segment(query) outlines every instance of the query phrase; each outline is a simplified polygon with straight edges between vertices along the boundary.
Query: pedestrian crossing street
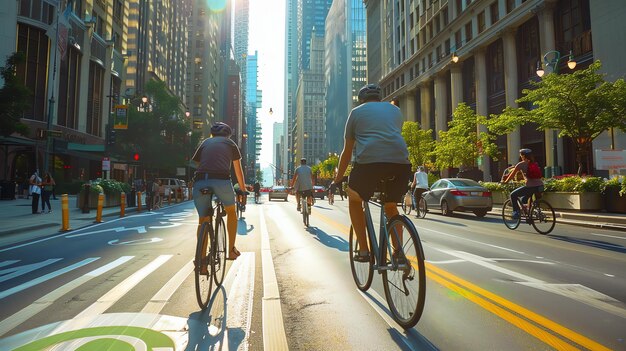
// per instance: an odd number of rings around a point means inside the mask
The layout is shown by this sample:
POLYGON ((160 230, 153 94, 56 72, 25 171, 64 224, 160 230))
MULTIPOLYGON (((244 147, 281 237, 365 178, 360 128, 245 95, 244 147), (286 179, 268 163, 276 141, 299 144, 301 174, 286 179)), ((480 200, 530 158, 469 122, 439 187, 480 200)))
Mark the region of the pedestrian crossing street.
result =
POLYGON ((201 313, 189 313, 199 310, 194 297, 177 316, 164 315, 160 314, 171 301, 172 296, 182 289, 188 292, 183 296, 194 296, 192 259, 185 262, 174 259, 174 255, 161 255, 150 257, 121 256, 113 258, 93 257, 73 260, 60 258, 52 258, 40 262, 24 263, 18 260, 0 261, 0 304, 14 303, 19 310, 13 313, 0 312, 0 350, 13 350, 26 345, 25 349, 39 349, 46 345, 55 349, 72 350, 84 347, 88 349, 99 348, 103 345, 115 348, 120 342, 137 350, 179 350, 191 346, 203 349, 247 349, 252 315, 252 306, 254 291, 255 253, 245 252, 230 266, 221 289, 214 289, 213 300, 208 310, 201 313), (113 287, 105 291, 71 319, 54 321, 55 311, 74 296, 81 287, 108 279, 113 275, 128 275, 113 287), (142 297, 141 309, 120 312, 116 303, 133 292, 140 292, 142 297), (14 331, 31 319, 43 317, 53 319, 35 329, 14 331), (156 286, 157 277, 161 274, 169 279, 165 284, 156 286), (34 301, 24 301, 23 296, 33 297, 34 301), (236 333, 228 333, 229 329, 236 330, 236 333))

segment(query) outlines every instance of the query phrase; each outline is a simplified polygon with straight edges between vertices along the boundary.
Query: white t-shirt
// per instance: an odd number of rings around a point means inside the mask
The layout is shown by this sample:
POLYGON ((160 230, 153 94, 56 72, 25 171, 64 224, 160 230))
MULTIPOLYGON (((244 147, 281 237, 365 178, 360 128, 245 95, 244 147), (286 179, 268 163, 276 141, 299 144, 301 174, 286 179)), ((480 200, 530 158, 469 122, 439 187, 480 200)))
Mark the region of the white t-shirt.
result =
POLYGON ((415 187, 417 188, 424 189, 428 189, 428 176, 426 172, 419 171, 415 173, 415 187))

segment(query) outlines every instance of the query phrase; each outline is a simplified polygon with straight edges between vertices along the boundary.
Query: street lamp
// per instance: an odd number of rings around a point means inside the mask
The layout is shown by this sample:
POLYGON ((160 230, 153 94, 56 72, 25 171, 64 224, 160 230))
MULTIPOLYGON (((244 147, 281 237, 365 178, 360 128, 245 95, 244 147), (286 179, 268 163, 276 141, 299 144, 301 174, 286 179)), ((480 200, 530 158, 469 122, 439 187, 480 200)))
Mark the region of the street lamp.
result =
MULTIPOLYGON (((544 54, 543 59, 543 65, 539 60, 537 63, 537 68, 536 73, 539 77, 543 77, 546 72, 543 67, 551 69, 548 73, 553 72, 558 75, 559 63, 562 57, 560 52, 552 50, 544 54)), ((553 155, 554 165, 550 175, 554 176, 561 172, 558 171, 558 134, 556 129, 553 129, 553 155)), ((574 59, 573 52, 570 50, 567 63, 568 68, 573 70, 575 68, 577 63, 574 59)))
POLYGON ((273 114, 273 110, 270 106, 269 113, 271 116, 273 114))
POLYGON ((459 56, 457 56, 456 52, 453 52, 451 57, 451 61, 454 63, 457 63, 459 60, 459 56))

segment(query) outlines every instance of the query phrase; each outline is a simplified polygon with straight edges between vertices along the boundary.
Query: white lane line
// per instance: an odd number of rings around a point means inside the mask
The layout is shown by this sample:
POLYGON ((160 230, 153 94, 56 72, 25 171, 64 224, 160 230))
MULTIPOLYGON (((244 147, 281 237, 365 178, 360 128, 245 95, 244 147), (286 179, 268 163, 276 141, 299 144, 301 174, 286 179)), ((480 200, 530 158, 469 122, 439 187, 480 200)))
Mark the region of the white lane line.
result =
POLYGON ((44 267, 59 261, 62 259, 60 257, 55 259, 49 259, 41 262, 23 265, 21 266, 17 266, 0 270, 0 282, 3 282, 25 274, 29 273, 33 271, 44 267))
MULTIPOLYGON (((232 340, 234 345, 238 345, 238 350, 247 351, 249 346, 249 340, 253 306, 255 265, 255 256, 253 252, 247 252, 238 257, 236 261, 243 260, 234 278, 232 285, 229 289, 227 311, 226 315, 227 319, 225 332, 229 329, 237 329, 245 332, 243 339, 235 334, 229 334, 237 340, 232 340)), ((230 345, 231 342, 226 335, 224 345, 230 345)))
POLYGON ((462 237, 463 236, 458 236, 439 231, 427 228, 420 228, 420 230, 425 230, 433 232, 438 234, 452 237, 458 239, 460 239, 475 243, 482 245, 491 247, 511 252, 513 252, 521 254, 526 254, 523 252, 503 247, 474 240, 462 237))
POLYGON ((0 267, 2 267, 14 264, 20 261, 21 260, 10 260, 6 261, 0 262, 0 267))
POLYGON ((193 272, 193 260, 191 260, 181 268, 151 299, 141 311, 143 313, 153 313, 158 314, 162 310, 173 294, 182 284, 189 274, 193 272))
POLYGON ((264 288, 263 292, 262 309, 263 341, 265 350, 288 350, 288 345, 283 322, 280 297, 271 251, 268 231, 263 209, 260 209, 260 214, 261 244, 262 262, 263 280, 264 288))
POLYGON ((597 236, 608 237, 618 239, 626 240, 626 237, 622 237, 611 235, 603 234, 591 233, 591 235, 597 236))
POLYGON ((70 271, 83 266, 92 262, 99 259, 99 257, 94 258, 89 258, 69 266, 50 273, 12 288, 4 291, 0 292, 0 300, 6 297, 51 279, 70 271))
POLYGON ((135 256, 123 256, 118 259, 92 271, 60 287, 37 300, 30 305, 0 322, 0 336, 5 334, 52 304, 58 299, 72 290, 94 278, 99 276, 106 272, 123 264, 133 258, 135 256))
POLYGON ((451 260, 444 260, 440 261, 426 260, 426 262, 437 265, 440 264, 448 264, 457 263, 461 263, 465 262, 465 260, 459 259, 453 259, 451 260))
POLYGON ((127 278, 105 294, 90 306, 73 318, 76 320, 86 317, 93 317, 103 313, 116 302, 151 273, 170 259, 173 255, 162 255, 127 278))

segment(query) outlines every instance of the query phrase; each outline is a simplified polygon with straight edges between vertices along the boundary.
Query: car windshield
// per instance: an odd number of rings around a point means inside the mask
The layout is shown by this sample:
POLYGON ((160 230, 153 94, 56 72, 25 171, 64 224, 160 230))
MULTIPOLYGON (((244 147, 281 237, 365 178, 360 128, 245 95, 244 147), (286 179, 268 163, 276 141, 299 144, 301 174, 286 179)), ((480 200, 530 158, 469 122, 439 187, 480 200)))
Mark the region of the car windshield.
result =
POLYGON ((274 186, 276 187, 271 188, 275 191, 285 190, 285 187, 283 186, 274 186))
POLYGON ((480 184, 472 180, 466 180, 452 179, 447 180, 453 185, 456 186, 464 186, 468 187, 475 186, 480 186, 480 184))

